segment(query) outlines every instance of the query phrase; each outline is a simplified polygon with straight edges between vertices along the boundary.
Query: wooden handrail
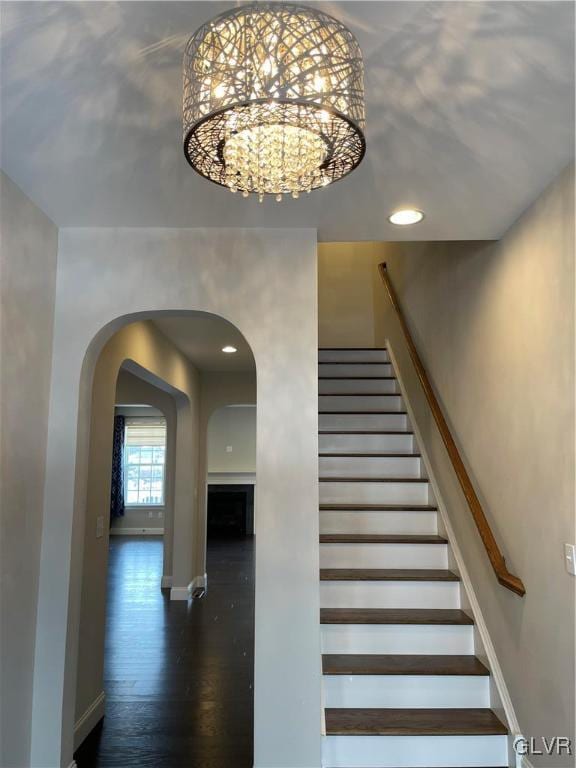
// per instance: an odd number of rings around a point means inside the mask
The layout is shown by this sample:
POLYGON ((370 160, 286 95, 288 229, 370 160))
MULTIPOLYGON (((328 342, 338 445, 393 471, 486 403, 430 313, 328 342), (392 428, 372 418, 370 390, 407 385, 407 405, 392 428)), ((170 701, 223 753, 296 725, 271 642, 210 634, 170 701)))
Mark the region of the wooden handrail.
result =
POLYGON ((380 263, 378 269, 388 293, 392 305, 397 315, 408 346, 410 355, 428 403, 452 463, 455 472, 499 583, 519 595, 524 596, 526 591, 522 580, 509 572, 506 566, 505 560, 499 548, 451 433, 441 408, 414 343, 387 271, 387 263, 380 263))

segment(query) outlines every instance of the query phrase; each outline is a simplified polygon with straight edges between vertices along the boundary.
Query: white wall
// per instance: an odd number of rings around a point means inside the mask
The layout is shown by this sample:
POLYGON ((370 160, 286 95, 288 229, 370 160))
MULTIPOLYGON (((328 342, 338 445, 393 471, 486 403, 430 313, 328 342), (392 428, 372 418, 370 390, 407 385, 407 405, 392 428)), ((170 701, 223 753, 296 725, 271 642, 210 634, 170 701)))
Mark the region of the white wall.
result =
POLYGON ((78 628, 78 558, 69 559, 81 540, 86 492, 87 424, 90 385, 96 357, 109 336, 125 320, 150 311, 200 310, 218 314, 238 326, 254 352, 258 383, 257 424, 257 506, 255 666, 255 768, 318 768, 320 761, 320 673, 318 552, 316 235, 313 230, 159 230, 143 229, 60 230, 52 379, 33 709, 32 766, 67 766, 71 760, 74 711, 74 660, 78 628))
POLYGON ((0 436, 1 444, 0 498, 1 502, 0 540, 1 595, 0 638, 0 765, 21 768, 29 766, 30 730, 35 634, 49 396, 58 232, 55 226, 21 191, 6 175, 0 172, 0 436))

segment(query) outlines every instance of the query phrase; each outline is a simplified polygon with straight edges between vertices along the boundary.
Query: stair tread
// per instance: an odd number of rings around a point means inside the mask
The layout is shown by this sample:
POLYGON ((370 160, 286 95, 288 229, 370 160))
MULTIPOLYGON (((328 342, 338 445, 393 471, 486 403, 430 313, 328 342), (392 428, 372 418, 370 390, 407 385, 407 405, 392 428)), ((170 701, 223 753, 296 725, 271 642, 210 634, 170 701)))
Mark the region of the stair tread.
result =
POLYGON ((476 657, 472 655, 390 655, 368 654, 323 654, 322 659, 323 675, 382 675, 435 676, 489 676, 489 669, 476 657))
POLYGON ((437 506, 431 505, 424 505, 412 504, 406 505, 398 504, 394 505, 372 504, 332 504, 328 503, 319 505, 320 511, 382 511, 386 512, 391 511, 397 512, 400 511, 430 511, 437 512, 437 506))
POLYGON ((385 351, 388 349, 385 347, 380 347, 362 348, 358 347, 340 348, 323 347, 319 347, 318 350, 321 351, 337 351, 350 352, 365 351, 369 352, 374 351, 385 351))
POLYGON ((437 569, 384 569, 362 568, 321 568, 320 573, 320 581, 425 581, 456 582, 460 581, 458 575, 449 570, 437 569))
POLYGON ((321 435, 398 435, 409 436, 415 434, 411 431, 407 430, 353 430, 337 430, 333 429, 331 430, 319 430, 318 434, 321 435))
POLYGON ((376 409, 372 410, 353 411, 337 410, 318 410, 319 415, 403 415, 401 416, 407 415, 407 411, 403 410, 391 410, 376 409))
POLYGON ((336 393, 329 393, 321 392, 318 397, 324 397, 328 396, 335 397, 402 397, 401 393, 397 393, 393 392, 389 393, 376 393, 360 392, 352 393, 348 392, 336 393))
POLYGON ((336 381, 351 380, 357 381, 360 380, 383 381, 389 381, 396 380, 397 376, 356 376, 352 375, 342 376, 331 376, 321 375, 317 377, 320 380, 332 380, 336 381))
POLYGON ((421 453, 399 452, 384 452, 362 453, 331 453, 321 452, 319 454, 319 458, 421 458, 421 453))
POLYGON ((327 476, 319 476, 319 482, 348 482, 391 483, 428 483, 430 479, 421 477, 367 477, 327 476))
POLYGON ((384 544, 388 543, 405 544, 431 544, 444 545, 448 543, 445 538, 437 535, 411 534, 393 534, 345 533, 326 533, 320 535, 320 543, 380 543, 384 544))
POLYGON ((339 361, 318 361, 318 365, 388 365, 392 364, 388 361, 368 360, 356 361, 358 360, 341 360, 339 361))
POLYGON ((326 735, 506 735, 508 730, 491 709, 447 709, 443 708, 427 709, 363 709, 340 708, 326 710, 326 735))
POLYGON ((436 625, 474 625, 473 619, 460 609, 397 609, 361 608, 321 608, 320 613, 321 624, 385 624, 390 625, 394 624, 419 625, 423 624, 436 625))

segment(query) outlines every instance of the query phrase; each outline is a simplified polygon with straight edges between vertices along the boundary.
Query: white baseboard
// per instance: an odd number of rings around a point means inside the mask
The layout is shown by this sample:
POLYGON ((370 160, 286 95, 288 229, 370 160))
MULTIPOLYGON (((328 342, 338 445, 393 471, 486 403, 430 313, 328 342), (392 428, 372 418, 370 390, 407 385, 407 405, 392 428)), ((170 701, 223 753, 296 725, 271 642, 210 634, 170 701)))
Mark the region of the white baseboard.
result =
POLYGON ((170 600, 187 600, 191 599, 191 593, 193 586, 192 582, 186 587, 171 587, 170 596, 170 600))
POLYGON ((164 528, 153 528, 117 527, 112 527, 110 530, 110 535, 125 535, 129 536, 140 535, 164 535, 164 528))
POLYGON ((163 575, 161 579, 161 589, 167 589, 172 587, 173 579, 174 578, 170 575, 163 575))
POLYGON ((207 572, 202 575, 196 576, 193 580, 191 584, 192 589, 202 588, 207 591, 207 572))
MULTIPOLYGON (((102 691, 99 695, 86 710, 74 725, 74 749, 76 750, 100 720, 104 717, 105 711, 105 693, 102 691)), ((73 762, 69 768, 73 768, 76 764, 73 762)))

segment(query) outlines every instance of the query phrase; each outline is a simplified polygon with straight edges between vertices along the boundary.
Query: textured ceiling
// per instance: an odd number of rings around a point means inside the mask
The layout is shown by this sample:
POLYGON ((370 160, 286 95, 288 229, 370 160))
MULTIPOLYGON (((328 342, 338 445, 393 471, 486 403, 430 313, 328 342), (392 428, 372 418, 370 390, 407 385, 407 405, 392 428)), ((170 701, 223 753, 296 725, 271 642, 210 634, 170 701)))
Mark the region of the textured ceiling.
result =
POLYGON ((182 54, 186 40, 200 24, 232 3, 153 2, 2 2, 2 65, 1 88, 2 168, 60 226, 255 226, 318 227, 320 240, 479 239, 499 237, 572 157, 574 134, 574 4, 567 2, 352 2, 320 4, 351 27, 364 50, 366 70, 368 152, 360 168, 345 180, 297 201, 245 200, 198 177, 185 161, 181 144, 182 54), (389 211, 406 203, 423 209, 428 216, 419 226, 402 231, 385 221, 389 211))

